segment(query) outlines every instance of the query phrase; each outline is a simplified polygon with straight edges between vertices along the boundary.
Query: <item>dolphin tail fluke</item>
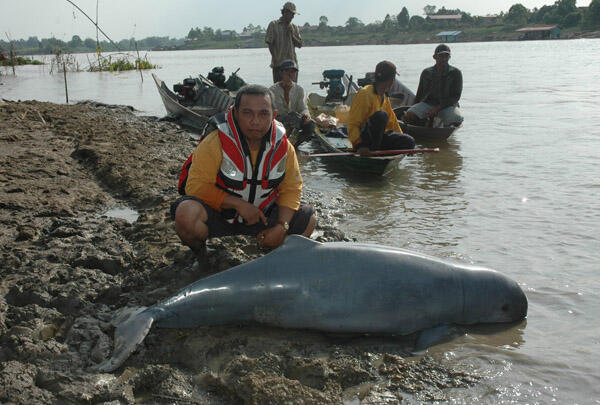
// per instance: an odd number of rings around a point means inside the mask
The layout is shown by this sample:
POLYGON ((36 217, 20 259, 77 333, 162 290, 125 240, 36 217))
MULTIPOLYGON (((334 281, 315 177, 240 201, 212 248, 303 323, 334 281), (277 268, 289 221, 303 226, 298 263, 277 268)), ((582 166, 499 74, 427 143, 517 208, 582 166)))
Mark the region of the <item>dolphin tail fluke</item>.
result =
POLYGON ((145 307, 142 310, 132 315, 126 320, 118 325, 115 331, 114 340, 114 349, 113 356, 102 363, 95 367, 95 370, 102 372, 111 372, 121 366, 145 338, 149 331, 155 319, 153 313, 149 311, 144 311, 145 307))

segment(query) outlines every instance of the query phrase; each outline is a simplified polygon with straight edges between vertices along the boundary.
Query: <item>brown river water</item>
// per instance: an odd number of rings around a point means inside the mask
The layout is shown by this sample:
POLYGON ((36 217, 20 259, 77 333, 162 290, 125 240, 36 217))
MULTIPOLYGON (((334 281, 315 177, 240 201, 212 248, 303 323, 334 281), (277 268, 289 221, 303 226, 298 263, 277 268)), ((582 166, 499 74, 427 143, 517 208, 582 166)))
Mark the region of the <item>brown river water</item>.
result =
MULTIPOLYGON (((487 266, 503 272, 519 282, 530 300, 527 320, 509 328, 484 328, 454 329, 446 341, 428 349, 428 353, 442 356, 448 363, 469 367, 486 377, 472 387, 458 389, 451 395, 453 402, 467 403, 479 400, 490 403, 600 403, 600 160, 600 39, 554 41, 463 43, 452 45, 452 64, 463 70, 464 88, 460 106, 466 119, 463 127, 440 147, 440 153, 407 157, 383 178, 372 178, 335 170, 324 160, 302 160, 301 165, 306 187, 321 194, 323 200, 338 207, 338 227, 357 240, 406 248, 445 258, 487 266)), ((300 66, 299 82, 307 92, 320 90, 312 83, 320 80, 323 69, 341 68, 358 78, 372 70, 377 62, 386 58, 397 64, 401 80, 415 91, 421 69, 434 63, 431 55, 435 44, 306 48, 298 51, 300 66)), ((188 76, 208 72, 213 66, 224 66, 228 73, 240 67, 239 75, 249 82, 270 83, 267 49, 247 50, 214 50, 147 53, 150 61, 161 66, 154 72, 170 86, 188 76)), ((148 71, 142 83, 138 72, 92 74, 83 72, 68 74, 69 96, 72 101, 90 99, 107 103, 132 105, 144 115, 162 116, 166 113, 148 71)), ((20 67, 16 78, 5 68, 0 76, 0 99, 64 102, 64 83, 62 75, 50 74, 48 65, 20 67)), ((77 55, 83 66, 87 64, 87 55, 77 55)))

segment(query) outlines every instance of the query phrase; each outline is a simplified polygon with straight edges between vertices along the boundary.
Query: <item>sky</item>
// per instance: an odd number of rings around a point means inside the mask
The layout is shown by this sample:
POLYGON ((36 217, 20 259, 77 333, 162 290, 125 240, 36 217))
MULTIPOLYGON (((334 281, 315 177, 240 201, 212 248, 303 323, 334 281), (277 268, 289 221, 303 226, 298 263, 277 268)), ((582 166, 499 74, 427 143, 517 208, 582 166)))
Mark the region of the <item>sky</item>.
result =
MULTIPOLYGON (((95 21, 97 2, 98 4, 98 25, 114 41, 132 38, 140 39, 151 36, 184 38, 191 28, 207 26, 224 30, 231 29, 239 32, 249 24, 266 27, 270 21, 280 16, 283 0, 234 0, 218 1, 196 0, 71 0, 95 21)), ((513 4, 520 3, 529 9, 554 4, 553 0, 376 0, 299 0, 294 1, 300 14, 293 21, 299 26, 307 22, 312 25, 318 24, 319 16, 327 16, 330 25, 344 25, 349 17, 356 17, 365 23, 383 20, 386 14, 398 15, 403 6, 407 8, 410 15, 423 15, 423 6, 430 5, 452 9, 460 9, 473 15, 485 15, 506 12, 513 4)), ((0 0, 0 33, 2 40, 26 39, 36 35, 39 39, 53 37, 67 41, 77 34, 83 39, 87 37, 95 38, 95 29, 92 23, 66 0, 0 0)), ((591 0, 577 0, 577 6, 588 6, 591 0)))

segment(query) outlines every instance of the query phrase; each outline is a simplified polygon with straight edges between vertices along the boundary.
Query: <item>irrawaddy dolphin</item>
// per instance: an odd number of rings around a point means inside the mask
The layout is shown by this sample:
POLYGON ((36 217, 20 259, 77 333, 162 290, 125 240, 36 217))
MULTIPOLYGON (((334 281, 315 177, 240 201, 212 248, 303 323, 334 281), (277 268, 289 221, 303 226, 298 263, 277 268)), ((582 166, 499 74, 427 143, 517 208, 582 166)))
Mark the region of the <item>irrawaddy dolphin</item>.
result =
POLYGON ((115 333, 115 346, 113 356, 98 366, 99 371, 112 371, 119 367, 144 339, 153 324, 168 328, 191 328, 203 325, 240 324, 255 323, 284 328, 312 329, 329 332, 404 335, 446 324, 470 325, 480 323, 502 323, 522 320, 527 314, 527 298, 516 282, 494 270, 478 267, 451 263, 421 254, 396 248, 367 244, 341 242, 321 243, 299 236, 288 236, 281 247, 258 259, 194 282, 175 295, 150 307, 142 309, 117 326, 115 333))

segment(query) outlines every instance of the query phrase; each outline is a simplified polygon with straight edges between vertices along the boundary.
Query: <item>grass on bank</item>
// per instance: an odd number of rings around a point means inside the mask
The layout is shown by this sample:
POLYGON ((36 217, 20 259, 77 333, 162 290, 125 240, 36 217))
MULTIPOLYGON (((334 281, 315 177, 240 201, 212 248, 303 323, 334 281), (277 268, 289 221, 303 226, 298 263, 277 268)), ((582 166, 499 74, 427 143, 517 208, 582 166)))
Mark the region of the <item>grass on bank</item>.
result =
MULTIPOLYGON (((44 63, 40 61, 32 59, 20 57, 19 56, 14 58, 14 63, 15 66, 26 65, 43 65, 44 63)), ((13 66, 13 61, 9 58, 5 58, 7 59, 0 60, 0 66, 13 66)))
POLYGON ((90 63, 89 72, 109 71, 112 72, 124 71, 142 69, 154 69, 158 66, 148 62, 147 57, 141 58, 135 58, 132 62, 129 57, 130 56, 124 55, 113 58, 114 54, 107 57, 100 56, 97 63, 90 63))

